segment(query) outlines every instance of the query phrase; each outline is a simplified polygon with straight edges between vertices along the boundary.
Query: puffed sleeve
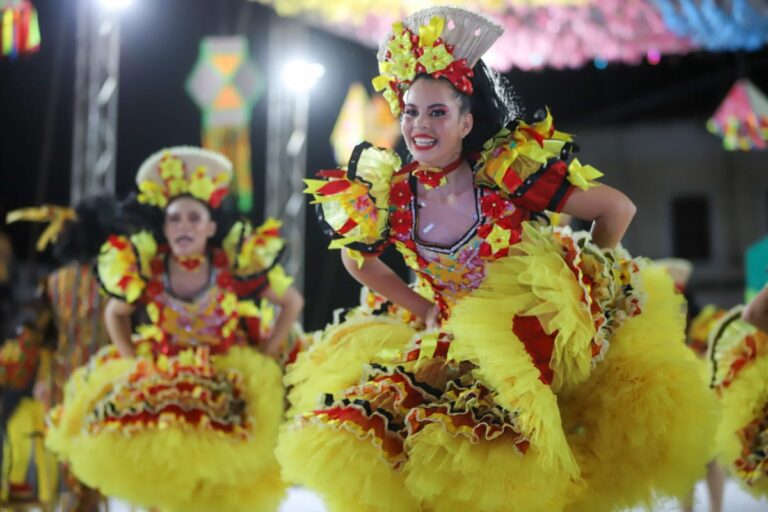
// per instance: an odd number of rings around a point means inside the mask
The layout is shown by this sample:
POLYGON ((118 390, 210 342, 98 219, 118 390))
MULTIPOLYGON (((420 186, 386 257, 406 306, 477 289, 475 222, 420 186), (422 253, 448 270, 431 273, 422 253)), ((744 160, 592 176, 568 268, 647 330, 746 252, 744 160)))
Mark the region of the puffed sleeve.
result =
POLYGON ((223 247, 230 265, 232 274, 236 281, 236 288, 239 296, 243 296, 260 293, 268 284, 278 295, 282 295, 291 284, 293 279, 285 274, 283 267, 278 263, 285 250, 286 244, 280 233, 281 221, 269 217, 262 225, 255 227, 247 220, 236 222, 233 226, 224 240, 223 247))
POLYGON ((547 110, 545 119, 529 125, 522 121, 516 121, 486 142, 477 164, 476 181, 481 184, 499 189, 503 195, 519 206, 535 211, 561 211, 570 194, 576 187, 586 190, 598 185, 592 181, 603 175, 593 167, 581 164, 578 159, 571 159, 571 155, 576 149, 571 136, 555 130, 551 114, 547 110))
POLYGON ((148 279, 151 274, 151 262, 157 252, 157 243, 149 232, 142 231, 129 237, 121 235, 112 235, 102 246, 96 262, 96 272, 100 283, 105 292, 112 296, 129 303, 134 303, 142 297, 148 279))
POLYGON ((389 242, 389 199, 391 178, 401 166, 401 160, 394 151, 374 147, 369 143, 362 143, 355 148, 347 168, 319 171, 317 180, 305 180, 307 187, 304 192, 313 196, 313 204, 317 204, 319 221, 324 231, 331 239, 330 248, 347 248, 357 260, 364 254, 379 254, 389 242))

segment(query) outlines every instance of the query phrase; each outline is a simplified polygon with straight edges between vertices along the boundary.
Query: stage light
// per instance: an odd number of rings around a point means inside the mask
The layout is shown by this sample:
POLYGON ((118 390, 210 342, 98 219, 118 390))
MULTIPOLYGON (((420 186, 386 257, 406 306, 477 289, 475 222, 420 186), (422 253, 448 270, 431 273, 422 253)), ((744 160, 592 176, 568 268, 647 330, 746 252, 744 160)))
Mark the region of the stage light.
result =
POLYGON ((105 7, 109 9, 116 10, 121 10, 131 6, 134 0, 100 0, 101 4, 105 7))
POLYGON ((312 89, 325 72, 325 67, 321 64, 300 59, 296 59, 287 62, 283 68, 282 73, 282 80, 284 85, 290 89, 296 91, 308 91, 312 89))

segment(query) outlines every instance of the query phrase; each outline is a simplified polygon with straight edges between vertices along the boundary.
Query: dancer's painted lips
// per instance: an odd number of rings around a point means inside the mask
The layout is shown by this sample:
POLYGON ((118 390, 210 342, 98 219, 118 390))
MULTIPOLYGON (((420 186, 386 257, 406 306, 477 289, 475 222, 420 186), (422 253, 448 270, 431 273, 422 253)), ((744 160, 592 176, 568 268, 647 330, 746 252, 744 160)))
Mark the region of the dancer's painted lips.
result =
POLYGON ((416 134, 411 137, 413 148, 420 151, 424 150, 428 150, 434 147, 438 143, 437 139, 431 136, 424 134, 416 134))

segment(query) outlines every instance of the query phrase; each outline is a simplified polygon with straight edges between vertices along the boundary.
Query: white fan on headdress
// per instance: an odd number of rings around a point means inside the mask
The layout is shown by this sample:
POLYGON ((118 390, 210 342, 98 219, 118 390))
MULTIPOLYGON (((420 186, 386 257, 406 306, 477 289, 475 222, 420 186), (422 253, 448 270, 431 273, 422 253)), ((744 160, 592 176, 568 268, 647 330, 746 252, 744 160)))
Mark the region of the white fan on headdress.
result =
MULTIPOLYGON (((403 21, 403 25, 417 35, 420 26, 428 25, 433 16, 439 16, 445 19, 445 26, 440 38, 448 45, 454 46, 453 56, 457 59, 466 59, 468 65, 471 69, 502 34, 504 30, 502 26, 482 15, 459 8, 443 6, 424 9, 413 14, 403 21)), ((378 54, 378 60, 383 61, 386 57, 387 49, 386 45, 393 34, 390 30, 380 47, 378 54)))

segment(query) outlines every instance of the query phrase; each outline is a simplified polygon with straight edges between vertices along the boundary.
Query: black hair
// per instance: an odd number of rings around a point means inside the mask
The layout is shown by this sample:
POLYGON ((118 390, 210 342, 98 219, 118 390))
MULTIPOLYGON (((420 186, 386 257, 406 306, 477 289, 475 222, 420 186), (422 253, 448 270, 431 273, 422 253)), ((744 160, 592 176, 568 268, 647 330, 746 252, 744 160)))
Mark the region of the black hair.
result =
MULTIPOLYGON (((165 243, 166 241, 163 231, 166 207, 160 208, 139 202, 136 194, 132 193, 129 197, 119 204, 119 214, 123 223, 121 234, 129 235, 145 229, 150 232, 158 243, 165 243)), ((168 205, 182 197, 186 197, 194 199, 206 207, 211 217, 217 226, 216 232, 209 241, 210 245, 219 246, 236 221, 241 217, 237 210, 235 198, 231 195, 226 197, 218 208, 213 208, 206 202, 198 199, 188 194, 183 194, 172 199, 168 205)))
MULTIPOLYGON (((462 145, 462 151, 465 156, 470 156, 480 152, 484 144, 518 115, 518 108, 513 98, 511 90, 501 77, 487 67, 483 61, 479 60, 473 68, 473 75, 470 80, 474 91, 471 95, 465 94, 454 88, 453 89, 460 104, 461 113, 471 112, 473 119, 473 127, 469 134, 464 138, 462 145)), ((424 77, 432 79, 430 75, 423 74, 417 76, 414 81, 424 77)), ((439 80, 445 80, 449 82, 445 77, 439 80)))
POLYGON ((87 263, 97 256, 101 246, 110 234, 121 230, 116 199, 109 195, 101 195, 82 200, 75 208, 78 220, 67 223, 58 237, 53 249, 53 256, 61 264, 65 264, 75 261, 82 263, 87 263))

